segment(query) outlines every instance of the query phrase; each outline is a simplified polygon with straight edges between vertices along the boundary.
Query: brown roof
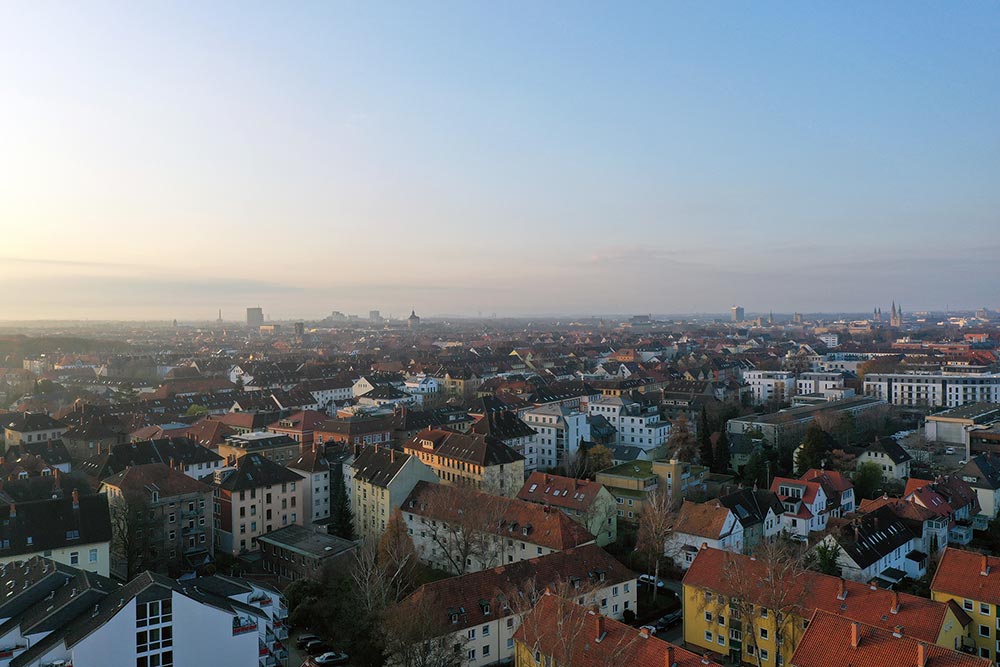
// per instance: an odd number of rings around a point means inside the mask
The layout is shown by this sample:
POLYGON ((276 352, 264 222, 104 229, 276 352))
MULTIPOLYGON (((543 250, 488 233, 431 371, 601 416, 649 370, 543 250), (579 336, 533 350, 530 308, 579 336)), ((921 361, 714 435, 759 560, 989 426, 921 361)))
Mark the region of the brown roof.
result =
POLYGON ((791 660, 791 664, 800 667, 911 667, 922 664, 926 667, 988 667, 992 664, 988 660, 938 646, 931 642, 915 639, 908 633, 902 634, 894 633, 892 629, 879 628, 819 610, 813 617, 791 660))
POLYGON ((652 636, 646 636, 634 628, 551 594, 545 594, 525 617, 514 636, 516 640, 524 643, 532 651, 538 650, 542 655, 554 657, 553 663, 566 664, 575 667, 606 667, 611 664, 632 667, 718 667, 717 663, 711 662, 698 655, 652 636))
POLYGON ((716 501, 711 501, 703 503, 695 503, 691 501, 685 500, 680 509, 674 524, 674 532, 679 533, 715 539, 722 537, 726 521, 732 511, 716 501))
POLYGON ((202 483, 181 472, 161 463, 152 463, 130 467, 104 480, 104 484, 128 491, 147 493, 155 489, 161 497, 175 496, 193 493, 209 493, 212 489, 207 485, 202 483))
POLYGON ((202 446, 207 447, 214 448, 225 442, 226 438, 237 433, 234 429, 222 421, 205 418, 197 422, 182 432, 182 434, 193 440, 202 446))
POLYGON ((413 606, 425 613, 440 610, 442 620, 448 620, 449 610, 466 610, 459 615, 457 626, 451 629, 457 630, 488 622, 493 618, 505 616, 513 612, 503 610, 504 603, 512 594, 530 591, 542 591, 549 587, 559 591, 561 582, 570 591, 577 580, 585 590, 614 585, 635 579, 636 575, 595 543, 583 546, 464 575, 449 578, 423 585, 403 602, 403 606, 413 606), (489 607, 481 606, 480 601, 488 603, 489 607))
POLYGON ((498 527, 493 531, 498 535, 514 535, 526 542, 557 550, 563 550, 592 542, 596 539, 589 531, 562 512, 529 502, 487 494, 462 487, 437 485, 421 481, 414 488, 402 506, 404 511, 440 521, 455 522, 465 507, 474 507, 489 503, 497 503, 498 527))
MULTIPOLYGON (((789 590, 788 600, 800 600, 798 616, 809 617, 816 609, 838 614, 847 618, 887 629, 891 632, 897 626, 903 626, 906 635, 925 641, 936 642, 945 621, 948 605, 917 596, 902 594, 861 583, 811 571, 805 571, 796 578, 795 587, 789 590)), ((733 597, 736 593, 722 572, 733 567, 746 568, 751 574, 758 569, 761 580, 765 577, 764 564, 750 557, 710 548, 702 548, 683 579, 683 584, 733 597)), ((959 621, 965 623, 969 618, 963 614, 959 621)))
POLYGON ((485 467, 508 464, 523 460, 524 457, 500 440, 492 436, 471 433, 467 434, 447 430, 427 428, 421 431, 402 445, 404 451, 429 453, 446 458, 485 467))
POLYGON ((1000 557, 989 556, 948 547, 943 555, 931 585, 931 591, 948 594, 996 605, 1000 605, 1000 557))
POLYGON ((522 500, 548 505, 564 509, 569 509, 585 512, 590 508, 604 486, 594 481, 578 479, 538 472, 533 472, 518 493, 517 497, 522 500))

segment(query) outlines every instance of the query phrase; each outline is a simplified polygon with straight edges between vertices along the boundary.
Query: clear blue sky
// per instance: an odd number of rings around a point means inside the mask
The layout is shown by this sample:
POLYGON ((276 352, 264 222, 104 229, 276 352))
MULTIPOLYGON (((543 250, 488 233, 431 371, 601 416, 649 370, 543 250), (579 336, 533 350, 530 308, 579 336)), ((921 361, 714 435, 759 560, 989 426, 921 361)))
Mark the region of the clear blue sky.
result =
POLYGON ((722 311, 737 302, 752 310, 867 310, 895 299, 908 308, 1000 306, 1000 2, 733 2, 579 3, 11 3, 0 7, 0 251, 1 319, 40 317, 213 317, 220 306, 230 318, 258 302, 273 317, 316 316, 342 311, 498 314, 722 311))

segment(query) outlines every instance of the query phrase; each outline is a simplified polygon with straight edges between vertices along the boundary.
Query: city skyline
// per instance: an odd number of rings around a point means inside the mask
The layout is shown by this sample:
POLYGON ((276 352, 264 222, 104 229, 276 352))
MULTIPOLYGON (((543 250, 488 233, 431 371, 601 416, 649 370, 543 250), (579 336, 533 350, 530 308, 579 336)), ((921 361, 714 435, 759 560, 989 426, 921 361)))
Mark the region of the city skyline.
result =
POLYGON ((260 300, 276 320, 337 309, 365 313, 374 303, 385 312, 520 315, 632 312, 724 312, 734 303, 759 303, 776 311, 860 312, 892 297, 919 310, 972 309, 997 303, 1000 238, 1000 75, 992 65, 1000 58, 1000 5, 967 5, 959 12, 929 3, 696 5, 633 5, 626 12, 603 6, 302 5, 294 13, 263 5, 141 7, 111 2, 84 7, 11 4, 0 11, 0 47, 9 84, 0 122, 13 129, 0 159, 1 280, 6 288, 3 319, 169 319, 236 311, 260 300))

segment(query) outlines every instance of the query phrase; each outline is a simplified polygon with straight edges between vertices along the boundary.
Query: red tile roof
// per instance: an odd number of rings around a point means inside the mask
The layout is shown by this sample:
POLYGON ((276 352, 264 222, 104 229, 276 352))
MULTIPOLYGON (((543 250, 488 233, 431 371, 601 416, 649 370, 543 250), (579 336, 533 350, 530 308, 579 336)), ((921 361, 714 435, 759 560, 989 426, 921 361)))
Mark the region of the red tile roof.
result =
MULTIPOLYGON (((935 642, 945 621, 948 605, 924 598, 873 587, 869 585, 811 571, 805 571, 796 579, 796 587, 789 591, 788 600, 798 600, 800 608, 799 616, 808 617, 817 609, 841 615, 851 619, 892 630, 897 626, 903 626, 906 635, 930 642, 935 642), (895 606, 898 612, 891 613, 895 606), (846 597, 840 597, 846 591, 846 597)), ((736 593, 723 574, 724 570, 736 567, 760 570, 760 578, 765 578, 764 565, 751 557, 711 548, 702 548, 684 577, 683 583, 700 589, 705 589, 731 597, 736 593)), ((760 601, 750 601, 760 605, 760 601)))
POLYGON ((1000 557, 989 556, 948 547, 943 555, 931 585, 931 590, 1000 606, 1000 557), (982 574, 985 558, 986 574, 982 574))
POLYGON ((611 664, 632 667, 720 667, 716 663, 653 636, 646 636, 634 628, 551 594, 541 596, 534 609, 526 615, 514 636, 515 640, 523 643, 532 651, 538 650, 542 655, 553 657, 553 663, 575 667, 606 667, 611 664))
POLYGON ((681 534, 717 539, 724 537, 723 530, 727 520, 731 514, 731 510, 715 501, 700 503, 684 500, 674 523, 674 531, 681 534))
POLYGON ((916 639, 906 634, 895 633, 890 629, 879 628, 833 614, 817 610, 791 659, 793 667, 915 667, 991 667, 990 660, 958 652, 916 639))
POLYGON ((560 508, 586 512, 591 506, 604 486, 596 482, 537 472, 533 472, 517 495, 519 499, 560 508))
POLYGON ((462 487, 433 484, 421 481, 414 488, 402 506, 403 511, 432 519, 456 523, 464 507, 477 507, 496 502, 500 525, 492 531, 498 535, 514 535, 526 542, 557 550, 563 550, 592 542, 596 539, 588 530, 562 512, 533 503, 489 494, 462 487))
POLYGON ((805 481, 781 477, 775 477, 772 482, 770 490, 778 495, 783 501, 787 496, 780 495, 779 490, 780 486, 789 486, 804 487, 803 495, 801 499, 804 503, 811 504, 815 501, 820 485, 816 482, 805 481))

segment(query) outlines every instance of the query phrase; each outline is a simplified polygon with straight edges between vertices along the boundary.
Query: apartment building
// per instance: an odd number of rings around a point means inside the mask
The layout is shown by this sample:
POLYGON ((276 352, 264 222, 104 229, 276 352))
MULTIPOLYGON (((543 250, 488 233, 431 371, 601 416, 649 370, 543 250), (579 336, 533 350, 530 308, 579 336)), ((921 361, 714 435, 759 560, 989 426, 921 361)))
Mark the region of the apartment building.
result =
POLYGON ((645 450, 651 450, 666 443, 670 430, 670 423, 661 417, 658 406, 654 404, 643 404, 623 396, 604 396, 588 402, 587 407, 590 416, 603 416, 615 430, 612 444, 636 446, 645 450))
POLYGON ((500 440, 491 436, 474 433, 460 433, 448 430, 427 428, 401 445, 403 451, 416 457, 432 469, 442 484, 465 486, 512 497, 520 489, 525 477, 524 457, 500 440))
POLYGON ((947 548, 941 559, 931 585, 931 599, 939 603, 953 603, 971 618, 971 631, 961 645, 953 647, 974 651, 976 655, 995 663, 1000 659, 1000 580, 1000 557, 947 548))
POLYGON ((417 484, 422 482, 435 484, 439 481, 433 470, 417 457, 390 448, 377 446, 356 448, 355 456, 347 473, 350 477, 348 485, 351 501, 355 534, 357 538, 379 540, 395 509, 399 508, 417 484))
POLYGON ((232 466, 242 457, 250 453, 255 453, 280 465, 286 465, 300 457, 304 445, 285 434, 278 434, 270 432, 253 432, 228 437, 218 448, 219 455, 225 459, 226 465, 232 466))
POLYGON ((538 433, 537 445, 538 455, 536 463, 538 467, 556 467, 578 452, 581 441, 591 441, 589 424, 586 412, 557 403, 536 407, 525 412, 523 416, 525 423, 538 433))
POLYGON ((617 537, 617 504, 614 497, 602 484, 592 481, 536 472, 531 474, 517 494, 518 499, 558 509, 585 527, 595 536, 599 545, 604 546, 614 541, 617 537))
POLYGON ((300 457, 286 466, 290 469, 304 476, 303 503, 302 507, 303 525, 308 527, 314 524, 324 524, 331 516, 331 466, 330 462, 314 442, 310 447, 304 450, 300 457))
POLYGON ((278 528, 293 524, 303 525, 305 479, 302 474, 277 464, 257 453, 250 453, 239 458, 235 466, 221 469, 205 479, 213 488, 213 516, 216 550, 235 555, 258 550, 257 538, 278 528))
POLYGON ((864 379, 864 391, 866 395, 877 397, 897 406, 953 408, 974 403, 1000 403, 1000 373, 983 372, 967 373, 951 371, 891 373, 875 373, 866 375, 864 379))
POLYGON ((793 372, 783 371, 745 370, 743 374, 743 382, 750 387, 752 403, 756 405, 763 405, 770 402, 785 403, 790 402, 796 390, 796 377, 793 372))

